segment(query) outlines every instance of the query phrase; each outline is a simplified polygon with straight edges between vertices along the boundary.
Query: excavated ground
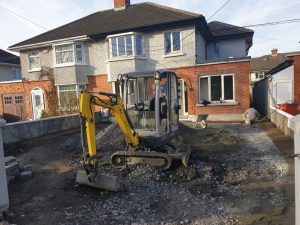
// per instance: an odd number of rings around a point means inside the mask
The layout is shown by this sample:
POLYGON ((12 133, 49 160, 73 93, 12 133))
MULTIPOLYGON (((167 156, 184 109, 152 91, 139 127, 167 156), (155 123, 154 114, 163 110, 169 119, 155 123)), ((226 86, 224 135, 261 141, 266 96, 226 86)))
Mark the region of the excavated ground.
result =
POLYGON ((100 167, 103 173, 118 175, 125 186, 124 190, 117 193, 102 191, 75 184, 75 177, 81 155, 80 138, 78 130, 49 136, 13 145, 5 146, 5 155, 16 155, 19 161, 33 165, 33 178, 25 183, 17 182, 10 185, 10 208, 7 212, 5 219, 10 223, 21 224, 44 225, 63 224, 67 225, 84 224, 171 224, 230 225, 241 224, 250 225, 275 224, 290 225, 294 224, 294 172, 293 159, 288 159, 287 155, 293 153, 293 142, 285 136, 270 123, 266 123, 250 127, 242 124, 210 124, 206 130, 192 128, 190 123, 180 124, 178 146, 183 149, 190 145, 192 152, 189 168, 185 168, 179 162, 175 162, 170 170, 164 171, 143 165, 132 166, 125 170, 119 171, 111 167, 108 161, 110 154, 117 150, 123 150, 124 140, 118 129, 110 127, 103 131, 109 124, 102 124, 97 138, 100 161, 100 167))

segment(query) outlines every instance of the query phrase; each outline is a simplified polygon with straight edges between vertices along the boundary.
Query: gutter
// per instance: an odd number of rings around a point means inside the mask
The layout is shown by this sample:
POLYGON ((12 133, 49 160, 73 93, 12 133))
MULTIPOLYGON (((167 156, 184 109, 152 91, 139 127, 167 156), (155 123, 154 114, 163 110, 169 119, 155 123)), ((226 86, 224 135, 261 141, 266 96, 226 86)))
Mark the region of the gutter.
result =
POLYGON ((73 41, 81 41, 91 39, 86 35, 81 35, 83 36, 79 36, 68 38, 54 40, 43 42, 32 44, 16 46, 17 47, 12 47, 12 46, 7 49, 13 51, 14 51, 18 52, 22 50, 33 49, 41 47, 46 47, 51 46, 56 43, 66 42, 73 41))
POLYGON ((6 63, 0 62, 0 65, 7 66, 14 66, 21 67, 20 64, 6 63))

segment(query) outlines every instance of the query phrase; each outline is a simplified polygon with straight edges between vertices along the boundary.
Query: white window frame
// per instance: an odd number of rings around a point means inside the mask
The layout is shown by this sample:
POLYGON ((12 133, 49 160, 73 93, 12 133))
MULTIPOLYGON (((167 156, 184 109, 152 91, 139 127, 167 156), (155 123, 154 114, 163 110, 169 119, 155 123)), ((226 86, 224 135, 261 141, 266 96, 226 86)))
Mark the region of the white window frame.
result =
POLYGON ((110 35, 107 37, 109 45, 108 50, 109 48, 109 59, 127 58, 136 57, 143 57, 144 51, 143 52, 143 47, 144 43, 142 33, 130 32, 129 33, 125 33, 113 35, 110 35), (120 38, 123 37, 125 38, 125 55, 120 55, 119 52, 118 38, 120 38), (141 55, 137 55, 136 46, 136 37, 139 36, 141 37, 141 55), (130 55, 127 54, 127 37, 130 36, 131 36, 132 46, 132 54, 130 55), (112 39, 115 38, 117 46, 116 45, 117 56, 113 56, 112 39))
POLYGON ((40 71, 41 69, 40 60, 40 56, 39 51, 31 51, 29 52, 28 53, 28 64, 29 72, 40 71), (38 58, 38 62, 39 66, 38 68, 34 68, 32 69, 31 67, 30 58, 38 58), (36 55, 30 55, 34 53, 39 53, 36 55))
POLYGON ((57 89, 58 97, 59 108, 62 110, 66 109, 65 108, 61 106, 60 97, 60 92, 71 92, 76 91, 76 95, 79 100, 80 93, 80 89, 79 86, 83 86, 81 85, 87 86, 87 84, 79 83, 81 84, 61 84, 57 85, 57 89), (73 85, 75 86, 75 89, 73 90, 66 90, 60 91, 60 87, 63 86, 70 86, 73 85))
POLYGON ((182 53, 183 52, 183 48, 182 31, 180 30, 168 30, 170 31, 165 31, 163 36, 164 44, 164 54, 167 55, 179 53, 182 53), (173 44, 173 33, 176 33, 174 32, 179 32, 180 34, 180 50, 174 51, 173 48, 174 47, 173 44), (166 41, 165 37, 166 33, 170 33, 171 45, 171 52, 166 52, 166 41))
POLYGON ((81 65, 86 65, 86 58, 85 51, 85 47, 83 42, 69 42, 65 43, 62 43, 51 46, 53 47, 53 51, 54 67, 62 67, 66 66, 81 65), (57 63, 56 56, 56 47, 59 46, 63 46, 66 45, 72 45, 73 57, 74 61, 73 62, 61 63, 57 63), (82 61, 78 61, 77 59, 76 50, 76 45, 81 45, 82 57, 82 61))
POLYGON ((200 88, 200 82, 201 78, 208 78, 208 95, 209 99, 206 99, 209 101, 213 103, 220 103, 220 101, 211 101, 211 77, 220 77, 221 75, 221 97, 223 101, 232 103, 235 102, 235 75, 233 74, 219 74, 215 75, 211 75, 203 76, 199 76, 198 87, 198 94, 199 92, 198 102, 201 103, 200 88), (224 77, 226 77, 227 76, 232 76, 233 82, 233 99, 224 99, 224 77))

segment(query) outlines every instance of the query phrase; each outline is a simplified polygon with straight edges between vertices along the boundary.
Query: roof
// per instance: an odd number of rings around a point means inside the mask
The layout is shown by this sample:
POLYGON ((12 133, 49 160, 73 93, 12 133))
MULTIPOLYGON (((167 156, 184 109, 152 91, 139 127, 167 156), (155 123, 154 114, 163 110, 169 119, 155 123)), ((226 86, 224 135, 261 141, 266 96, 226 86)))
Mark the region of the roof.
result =
POLYGON ((253 35, 254 33, 254 31, 250 29, 229 24, 217 21, 213 21, 209 23, 208 22, 208 26, 210 30, 210 31, 214 37, 235 36, 236 35, 253 35))
POLYGON ((252 58, 250 62, 250 70, 251 72, 258 71, 269 71, 276 67, 280 64, 286 61, 286 56, 288 55, 299 54, 300 52, 290 52, 286 53, 278 53, 277 56, 272 56, 271 54, 262 56, 260 57, 252 58))
POLYGON ((0 63, 14 64, 19 65, 20 65, 20 57, 5 51, 1 49, 0 50, 0 63))
POLYGON ((287 60, 285 61, 274 68, 268 72, 268 73, 272 75, 281 71, 291 66, 292 64, 293 66, 293 60, 287 60))
POLYGON ((186 21, 193 21, 205 18, 202 15, 167 7, 152 3, 145 2, 143 3, 130 5, 126 10, 113 11, 115 9, 100 11, 75 21, 39 35, 14 45, 9 47, 12 48, 27 45, 50 41, 86 35, 89 37, 93 36, 98 37, 116 33, 131 31, 137 31, 142 28, 149 27, 156 25, 164 25, 172 23, 176 23, 186 21))

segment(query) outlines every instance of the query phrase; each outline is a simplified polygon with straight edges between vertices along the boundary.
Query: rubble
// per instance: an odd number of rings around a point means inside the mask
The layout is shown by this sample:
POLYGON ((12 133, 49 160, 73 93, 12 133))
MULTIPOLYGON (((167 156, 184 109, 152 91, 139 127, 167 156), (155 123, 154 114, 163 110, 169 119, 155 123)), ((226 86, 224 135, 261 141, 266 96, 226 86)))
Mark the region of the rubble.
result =
POLYGON ((113 124, 97 134, 97 146, 99 157, 99 168, 102 174, 117 175, 124 185, 124 190, 116 193, 98 190, 75 184, 75 175, 80 163, 81 151, 79 134, 66 136, 58 136, 50 138, 38 143, 40 148, 31 143, 32 147, 28 150, 24 147, 24 154, 25 162, 32 165, 42 176, 32 176, 32 182, 27 182, 12 191, 12 202, 21 204, 13 204, 8 219, 17 224, 62 224, 66 225, 81 224, 137 224, 158 225, 162 224, 221 225, 255 224, 255 220, 262 224, 268 224, 269 219, 273 221, 272 225, 280 223, 290 225, 286 218, 295 218, 286 216, 293 206, 292 198, 288 194, 294 191, 285 188, 294 181, 288 175, 288 165, 294 160, 288 161, 275 146, 272 141, 260 127, 252 127, 236 124, 209 125, 207 129, 193 129, 190 124, 180 124, 178 147, 182 148, 189 145, 192 151, 190 165, 187 169, 179 162, 174 162, 170 170, 163 170, 145 165, 136 165, 130 166, 124 170, 117 170, 108 163, 110 155, 117 150, 121 150, 125 147, 124 139, 117 125, 113 124), (250 218, 255 218, 251 221, 244 221, 250 218), (66 142, 70 143, 66 149, 66 142))
POLYGON ((16 157, 12 156, 6 156, 8 157, 4 157, 5 166, 7 179, 7 183, 9 184, 18 178, 21 178, 22 181, 26 181, 32 178, 32 167, 31 165, 27 165, 23 166, 22 163, 18 162, 16 157))

